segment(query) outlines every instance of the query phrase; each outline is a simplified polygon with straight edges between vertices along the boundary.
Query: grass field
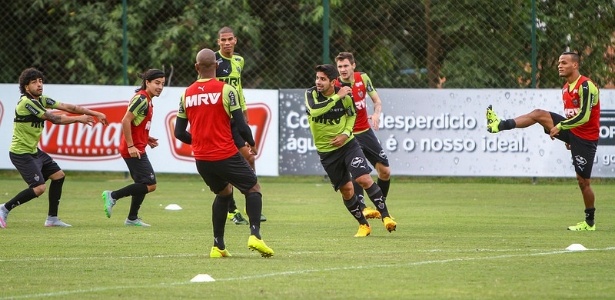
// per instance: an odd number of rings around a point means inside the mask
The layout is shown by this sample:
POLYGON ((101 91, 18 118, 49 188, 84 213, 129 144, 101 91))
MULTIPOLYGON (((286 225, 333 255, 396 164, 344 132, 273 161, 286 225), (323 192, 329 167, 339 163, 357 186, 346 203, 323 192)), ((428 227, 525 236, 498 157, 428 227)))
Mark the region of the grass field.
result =
MULTIPOLYGON (((116 189, 129 183, 119 173, 67 173, 60 211, 60 219, 72 224, 72 228, 43 228, 47 207, 47 194, 13 210, 9 215, 7 228, 0 231, 0 299, 274 299, 574 299, 602 299, 615 297, 615 204, 612 200, 615 190, 614 181, 596 181, 593 187, 597 197, 597 232, 569 232, 566 227, 583 220, 583 207, 576 182, 568 179, 540 180, 535 185, 528 179, 476 179, 410 178, 394 179, 388 201, 390 210, 398 223, 397 231, 389 234, 379 221, 372 221, 372 235, 361 239, 353 237, 358 226, 343 205, 340 196, 320 177, 261 178, 265 214, 269 220, 262 225, 263 238, 275 252, 274 258, 265 259, 247 249, 248 227, 227 223, 226 244, 233 257, 211 260, 208 255, 212 245, 211 210, 212 195, 196 176, 159 174, 158 190, 146 197, 140 214, 151 228, 128 228, 123 225, 130 199, 119 200, 111 219, 105 218, 100 193, 104 189, 116 189), (216 282, 190 283, 196 274, 209 274, 216 282), (589 251, 570 252, 564 249, 575 242, 584 245, 589 251), (182 211, 167 211, 162 208, 171 203, 180 204, 182 211)), ((0 202, 7 201, 26 186, 14 172, 2 172, 0 176, 0 202)), ((242 206, 244 197, 235 197, 242 206)))

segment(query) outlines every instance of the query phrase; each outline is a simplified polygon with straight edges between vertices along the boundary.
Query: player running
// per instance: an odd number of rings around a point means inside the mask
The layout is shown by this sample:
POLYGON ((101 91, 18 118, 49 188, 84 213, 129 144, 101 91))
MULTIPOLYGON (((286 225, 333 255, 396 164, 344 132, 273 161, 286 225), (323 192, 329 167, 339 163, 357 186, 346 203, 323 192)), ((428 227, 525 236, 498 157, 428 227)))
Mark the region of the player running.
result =
POLYGON ((305 102, 310 128, 321 163, 327 174, 335 191, 339 190, 342 196, 343 202, 348 210, 360 225, 355 237, 365 237, 371 234, 371 227, 361 210, 359 201, 355 193, 352 182, 353 178, 367 193, 369 198, 376 206, 381 216, 385 228, 390 232, 396 230, 396 222, 390 217, 382 191, 378 185, 374 183, 370 175, 371 169, 368 165, 364 155, 352 132, 356 116, 354 103, 350 96, 351 88, 346 86, 338 88, 332 83, 338 74, 335 66, 327 64, 315 66, 316 75, 315 86, 305 91, 305 102))
MULTIPOLYGON (((372 84, 370 77, 365 72, 355 72, 356 66, 355 60, 353 54, 349 52, 341 52, 335 59, 339 76, 335 82, 336 87, 348 86, 352 88, 351 96, 355 104, 356 112, 356 119, 353 129, 353 133, 367 159, 377 171, 378 177, 377 184, 381 188, 384 198, 388 196, 390 184, 390 170, 388 158, 375 135, 374 130, 378 130, 380 121, 381 107, 381 101, 378 94, 372 84), (368 94, 373 103, 374 111, 372 115, 368 115, 366 99, 368 94)), ((359 199, 362 211, 366 218, 370 218, 377 219, 381 218, 379 211, 371 207, 366 206, 364 199, 364 190, 355 180, 353 182, 355 193, 359 199)))

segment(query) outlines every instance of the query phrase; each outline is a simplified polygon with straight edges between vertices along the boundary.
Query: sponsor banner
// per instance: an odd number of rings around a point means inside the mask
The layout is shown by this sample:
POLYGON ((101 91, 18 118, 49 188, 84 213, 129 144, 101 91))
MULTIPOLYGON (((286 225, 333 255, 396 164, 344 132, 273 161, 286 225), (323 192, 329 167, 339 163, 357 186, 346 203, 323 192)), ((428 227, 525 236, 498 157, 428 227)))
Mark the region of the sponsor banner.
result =
MULTIPOLYGON (((563 114, 563 108, 560 89, 539 90, 525 89, 508 90, 488 89, 479 90, 467 89, 441 90, 433 89, 379 89, 378 93, 383 102, 380 127, 375 133, 388 156, 393 174, 424 176, 502 176, 575 177, 574 170, 569 152, 561 141, 550 139, 539 125, 493 134, 487 133, 485 114, 488 105, 493 105, 495 112, 502 118, 512 118, 539 108, 563 114)), ((280 174, 325 174, 315 149, 305 113, 304 94, 303 90, 280 90, 280 174)), ((615 177, 615 90, 601 90, 601 120, 600 143, 593 166, 593 177, 615 177)), ((367 99, 368 110, 372 111, 372 101, 367 99)))
MULTIPOLYGON (((99 123, 92 126, 81 124, 58 125, 47 122, 39 144, 40 148, 51 155, 64 170, 127 171, 126 165, 119 154, 119 146, 121 139, 121 120, 126 111, 129 100, 134 94, 137 87, 112 86, 58 85, 47 84, 44 88, 44 93, 56 100, 82 106, 105 113, 110 123, 107 127, 99 123)), ((150 135, 158 139, 159 145, 156 149, 147 148, 147 154, 156 172, 177 173, 197 173, 191 154, 191 147, 176 140, 173 135, 174 125, 180 98, 184 87, 166 87, 161 95, 153 99, 154 113, 150 135)), ((245 89, 245 93, 250 123, 259 151, 256 161, 256 170, 258 175, 271 176, 278 176, 278 90, 257 90, 245 89)), ((20 96, 16 84, 0 84, 0 112, 4 111, 0 116, 0 153, 7 158, 0 160, 0 169, 14 169, 8 157, 8 151, 11 140, 15 105, 20 96)))

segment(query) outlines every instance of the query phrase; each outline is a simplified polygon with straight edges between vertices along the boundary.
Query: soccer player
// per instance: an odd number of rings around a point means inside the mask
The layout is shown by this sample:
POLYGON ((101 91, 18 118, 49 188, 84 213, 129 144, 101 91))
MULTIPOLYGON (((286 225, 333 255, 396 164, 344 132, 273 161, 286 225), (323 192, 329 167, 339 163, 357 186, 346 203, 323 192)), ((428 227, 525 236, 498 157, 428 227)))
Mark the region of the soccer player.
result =
POLYGON ((165 82, 165 73, 158 69, 150 69, 141 75, 142 81, 141 87, 136 90, 136 94, 131 99, 121 123, 123 136, 119 149, 122 157, 128 168, 134 183, 115 191, 106 190, 102 192, 105 214, 109 219, 112 214, 112 209, 117 200, 131 195, 131 203, 128 216, 124 223, 127 226, 150 227, 148 223, 143 222, 138 213, 146 195, 156 190, 156 179, 154 171, 145 150, 148 145, 153 149, 158 146, 158 139, 149 135, 153 113, 152 99, 162 93, 165 82))
POLYGON ((15 110, 14 126, 12 140, 9 151, 9 156, 11 161, 29 187, 19 193, 6 203, 0 204, 0 228, 5 228, 9 211, 43 194, 47 190, 46 181, 51 178, 49 189, 49 199, 48 215, 44 225, 48 227, 69 227, 72 226, 58 219, 58 210, 61 197, 65 174, 55 161, 46 153, 40 150, 37 146, 47 120, 54 124, 64 124, 79 123, 91 125, 95 122, 94 117, 105 126, 107 122, 105 114, 82 107, 57 101, 43 94, 43 88, 44 76, 42 72, 34 68, 27 68, 20 73, 19 84, 21 96, 15 110), (79 115, 73 116, 53 113, 46 109, 56 109, 79 115))
POLYGON ((249 219, 250 233, 248 240, 248 248, 258 251, 263 257, 270 257, 275 253, 261 238, 260 230, 262 205, 262 196, 256 175, 247 162, 241 155, 232 139, 231 118, 235 120, 238 132, 248 144, 253 153, 257 153, 251 130, 244 119, 239 101, 239 95, 234 87, 216 79, 216 57, 214 51, 207 49, 202 49, 196 56, 195 67, 199 75, 199 79, 187 88, 181 98, 179 110, 177 116, 174 134, 176 138, 185 143, 191 144, 196 163, 197 170, 210 190, 216 195, 212 204, 213 246, 210 253, 210 257, 215 258, 231 256, 224 243, 224 234, 229 202, 232 198, 234 186, 245 195, 246 203, 246 211, 249 219), (189 122, 191 129, 191 133, 186 131, 189 122))
POLYGON ((373 181, 370 175, 371 170, 362 151, 353 134, 353 129, 356 117, 355 105, 350 96, 352 90, 349 86, 335 87, 334 81, 338 74, 335 66, 327 64, 316 66, 315 86, 307 90, 305 94, 305 102, 309 126, 322 164, 335 190, 340 190, 345 207, 359 223, 359 228, 354 237, 367 237, 371 232, 371 228, 360 207, 359 201, 355 193, 352 182, 353 178, 367 193, 369 198, 376 206, 382 218, 385 227, 390 233, 396 229, 396 222, 390 217, 382 191, 378 185, 373 181))
MULTIPOLYGON (((242 87, 241 78, 241 73, 244 67, 244 58, 237 53, 234 52, 237 41, 233 30, 229 27, 222 27, 218 33, 218 40, 219 50, 215 53, 217 65, 216 72, 216 78, 229 84, 237 90, 239 104, 242 110, 245 121, 248 124, 248 114, 242 87)), ((249 146, 239 133, 235 124, 235 119, 232 119, 232 131, 235 144, 244 158, 246 159, 253 171, 255 171, 255 153, 251 151, 249 146)), ((228 213, 227 217, 237 225, 247 225, 248 223, 237 208, 234 198, 230 199, 228 213)), ((261 221, 266 221, 266 217, 261 214, 261 221)))
MULTIPOLYGON (((378 94, 372 84, 370 77, 365 72, 355 72, 356 64, 353 54, 349 52, 340 52, 335 59, 339 76, 335 82, 336 87, 347 86, 351 87, 352 91, 351 96, 355 103, 356 115, 356 119, 353 129, 353 133, 367 159, 376 170, 378 175, 377 183, 381 190, 384 197, 387 198, 390 185, 390 170, 388 158, 380 144, 372 128, 377 131, 380 123, 381 105, 381 101, 378 94), (366 98, 368 94, 373 103, 374 111, 372 115, 368 117, 366 98)), ((380 213, 376 209, 366 206, 364 200, 364 192, 361 186, 355 181, 353 181, 355 193, 359 199, 362 211, 366 218, 381 218, 380 213)))
POLYGON ((599 91, 595 84, 588 78, 579 73, 580 58, 577 52, 564 52, 559 56, 558 67, 559 76, 567 79, 562 90, 564 109, 564 116, 553 112, 537 109, 527 114, 511 119, 501 120, 489 105, 487 109, 487 130, 492 133, 519 128, 525 128, 535 124, 540 124, 552 140, 556 138, 564 142, 567 149, 571 151, 572 161, 585 206, 585 221, 569 226, 567 230, 578 231, 594 231, 596 227, 594 218, 595 210, 595 196, 590 184, 591 172, 599 138, 600 124, 600 110, 599 91))

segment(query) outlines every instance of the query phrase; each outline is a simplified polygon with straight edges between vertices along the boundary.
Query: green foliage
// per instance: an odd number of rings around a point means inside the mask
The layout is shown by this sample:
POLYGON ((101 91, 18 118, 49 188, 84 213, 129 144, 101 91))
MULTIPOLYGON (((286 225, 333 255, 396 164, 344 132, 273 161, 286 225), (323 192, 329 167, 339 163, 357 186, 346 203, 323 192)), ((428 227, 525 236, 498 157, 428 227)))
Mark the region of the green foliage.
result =
POLYGON ((613 53, 608 54, 607 48, 611 47, 611 52, 615 45, 613 37, 615 33, 615 5, 614 1, 596 2, 586 5, 575 5, 573 10, 567 3, 556 1, 537 1, 539 7, 538 12, 538 17, 544 24, 539 35, 539 63, 543 71, 540 75, 540 87, 551 86, 561 82, 556 72, 557 62, 561 53, 565 51, 578 51, 582 55, 581 73, 592 78, 600 87, 613 81, 615 76, 613 72, 615 65, 613 53))
MULTIPOLYGON (((0 60, 6 63, 0 71, 0 82, 15 82, 21 70, 30 66, 38 67, 45 72, 49 83, 102 84, 123 84, 124 68, 128 73, 130 83, 138 81, 137 74, 149 68, 160 68, 172 75, 169 85, 186 86, 194 80, 193 60, 197 51, 205 47, 217 49, 217 30, 224 26, 232 27, 238 37, 237 52, 245 57, 244 86, 248 88, 304 88, 313 84, 312 67, 322 61, 323 17, 325 8, 322 0, 287 0, 255 1, 241 0, 219 1, 210 0, 128 1, 127 14, 127 66, 123 66, 124 42, 122 1, 25 0, 6 2, 4 17, 0 21, 3 31, 0 60)), ((531 0, 505 0, 405 1, 401 0, 371 1, 330 0, 330 52, 331 59, 340 51, 352 51, 356 56, 359 70, 368 72, 377 87, 408 88, 444 87, 449 88, 530 88, 532 71, 531 16, 531 0)), ((613 82, 615 63, 612 38, 615 31, 615 4, 610 1, 571 6, 565 1, 537 0, 537 65, 538 87, 555 88, 562 84, 556 70, 558 55, 568 49, 581 51, 583 55, 582 73, 589 76, 600 86, 613 82)))

